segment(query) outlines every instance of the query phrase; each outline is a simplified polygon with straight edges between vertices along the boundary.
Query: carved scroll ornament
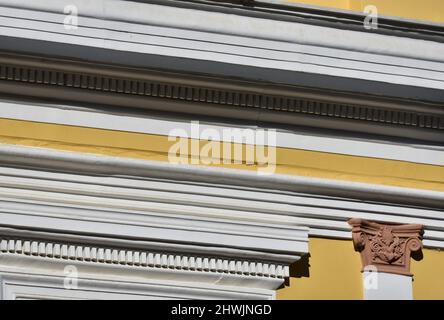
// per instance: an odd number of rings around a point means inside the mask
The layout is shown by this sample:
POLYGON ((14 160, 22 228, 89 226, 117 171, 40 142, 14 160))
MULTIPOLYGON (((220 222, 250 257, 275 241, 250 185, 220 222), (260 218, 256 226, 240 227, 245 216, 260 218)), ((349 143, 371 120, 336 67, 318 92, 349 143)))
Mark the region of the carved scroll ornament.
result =
POLYGON ((361 219, 352 218, 348 222, 352 227, 352 233, 355 250, 361 253, 361 257, 363 265, 363 270, 368 266, 374 266, 379 272, 383 272, 407 275, 412 275, 410 272, 410 257, 421 259, 423 225, 411 224, 396 225, 392 224, 382 224, 361 219))

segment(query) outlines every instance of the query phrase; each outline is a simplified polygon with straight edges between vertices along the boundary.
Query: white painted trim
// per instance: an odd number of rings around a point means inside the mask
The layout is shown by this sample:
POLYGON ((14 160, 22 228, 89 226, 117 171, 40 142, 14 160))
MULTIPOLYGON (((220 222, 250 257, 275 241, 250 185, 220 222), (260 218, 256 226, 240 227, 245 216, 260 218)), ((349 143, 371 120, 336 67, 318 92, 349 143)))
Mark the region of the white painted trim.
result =
MULTIPOLYGON (((121 115, 108 113, 104 111, 81 109, 67 105, 44 105, 4 101, 0 101, 0 118, 20 120, 103 129, 139 133, 161 135, 167 136, 174 129, 182 129, 189 133, 186 137, 191 137, 190 123, 178 120, 169 120, 137 115, 125 114, 121 115)), ((287 131, 277 131, 276 146, 286 148, 325 152, 366 157, 395 160, 434 165, 444 165, 444 148, 433 146, 400 144, 385 142, 374 142, 362 139, 357 139, 342 137, 338 138, 295 133, 287 131)), ((223 138, 222 133, 224 129, 234 128, 225 124, 204 122, 199 124, 200 130, 204 130, 208 128, 214 129, 221 133, 221 141, 229 141, 223 138)), ((255 130, 262 129, 271 129, 254 126, 239 126, 238 128, 243 129, 247 128, 255 130)), ((235 137, 234 142, 242 143, 242 137, 235 137)))
POLYGON ((139 250, 83 245, 75 245, 51 241, 23 240, 17 237, 7 237, 0 235, 0 252, 7 256, 15 255, 23 258, 31 256, 39 256, 53 261, 57 260, 62 261, 73 260, 86 262, 97 265, 116 264, 135 268, 134 272, 146 271, 169 274, 168 269, 182 270, 185 278, 195 277, 195 272, 208 272, 222 284, 228 282, 223 278, 231 278, 227 281, 231 282, 239 276, 245 275, 250 277, 242 280, 249 283, 249 279, 258 282, 259 277, 271 278, 278 280, 289 276, 289 266, 257 261, 240 260, 214 257, 198 257, 181 254, 150 252, 139 250))
MULTIPOLYGON (((104 278, 100 273, 90 274, 78 279, 78 289, 65 289, 63 285, 64 277, 62 272, 63 266, 53 266, 42 268, 37 268, 38 272, 24 268, 13 269, 0 266, 0 274, 2 274, 2 283, 0 287, 4 300, 29 299, 69 299, 120 300, 124 299, 139 300, 164 299, 208 299, 212 300, 219 299, 275 299, 275 291, 256 288, 246 288, 231 286, 205 285, 201 283, 197 283, 162 280, 152 280, 147 277, 135 281, 131 279, 131 271, 127 271, 123 277, 117 277, 110 274, 104 278)), ((33 262, 38 266, 38 261, 33 262)))
POLYGON ((217 246, 219 237, 224 238, 226 234, 243 236, 228 246, 271 253, 277 250, 284 254, 307 252, 303 226, 309 227, 310 235, 349 239, 351 235, 347 219, 354 217, 393 223, 416 223, 425 225, 424 246, 444 248, 444 218, 442 208, 409 206, 396 202, 407 199, 412 203, 424 203, 424 199, 435 200, 434 204, 443 204, 444 194, 440 192, 336 181, 277 175, 262 177, 246 171, 170 165, 162 163, 115 158, 20 147, 0 146, 0 160, 4 160, 5 153, 13 154, 14 165, 21 165, 27 158, 33 165, 33 170, 2 167, 0 178, 1 223, 15 226, 60 229, 75 232, 87 231, 93 234, 100 230, 102 236, 116 233, 123 237, 134 236, 144 239, 154 227, 164 231, 163 237, 188 232, 201 243, 217 246), (374 195, 379 199, 386 199, 385 204, 351 198, 355 194, 374 195), (332 193, 342 189, 347 197, 326 196, 323 187, 329 185, 328 192, 332 193), (50 169, 73 171, 77 174, 52 172, 44 169, 35 169, 44 164, 50 169), (155 178, 162 170, 166 173, 162 181, 155 178), (55 168, 56 159, 61 162, 55 168), (224 175, 226 183, 220 183, 224 175), (303 190, 313 194, 299 193, 303 190), (188 177, 184 172, 192 172, 188 177), (46 160, 39 156, 45 154, 46 160))
MULTIPOLYGON (((430 41, 419 41, 412 39, 382 35, 310 25, 303 25, 299 23, 264 19, 231 14, 228 20, 225 13, 197 10, 143 3, 114 0, 102 0, 92 3, 87 0, 43 0, 36 2, 32 2, 25 0, 0 0, 0 5, 9 8, 34 11, 29 17, 35 17, 39 11, 47 13, 48 21, 58 22, 63 21, 58 18, 63 12, 65 5, 74 4, 79 8, 79 13, 82 18, 78 23, 89 25, 90 19, 100 19, 102 23, 95 22, 91 25, 100 26, 106 25, 104 20, 125 22, 142 25, 149 25, 169 28, 170 34, 174 34, 174 29, 180 29, 184 32, 188 30, 227 36, 227 43, 248 44, 240 42, 233 42, 233 35, 246 38, 276 41, 275 43, 299 43, 303 49, 303 44, 314 44, 320 47, 320 53, 325 53, 326 48, 344 48, 349 51, 366 52, 380 52, 381 54, 399 57, 401 61, 407 61, 401 57, 409 57, 435 61, 443 61, 443 47, 430 41), (416 47, 411 43, 421 43, 424 47, 416 47), (372 46, 367 45, 372 42, 372 46)), ((181 33, 175 35, 180 37, 181 33)))
MULTIPOLYGON (((135 238, 156 241, 166 241, 185 244, 196 244, 214 247, 224 247, 265 252, 274 252, 293 257, 297 261, 297 252, 308 252, 308 229, 295 225, 286 226, 282 223, 268 226, 264 223, 257 222, 249 223, 228 215, 225 219, 213 219, 196 216, 188 218, 185 214, 180 215, 174 214, 173 208, 170 217, 168 206, 164 206, 164 212, 157 213, 156 210, 138 210, 132 214, 125 210, 117 211, 104 209, 108 206, 104 203, 98 206, 83 209, 69 204, 67 199, 57 205, 58 199, 52 205, 50 199, 41 198, 46 204, 31 203, 17 199, 2 197, 1 224, 5 226, 24 227, 32 227, 50 231, 65 230, 70 233, 77 233, 82 232, 107 237, 119 235, 124 238, 135 238)), ((149 206, 149 202, 144 205, 149 206)))
POLYGON ((311 73, 429 88, 444 89, 444 44, 436 42, 331 28, 292 22, 279 21, 234 15, 212 12, 134 2, 105 0, 95 6, 86 1, 75 1, 82 15, 79 19, 79 28, 74 32, 64 29, 62 23, 65 17, 61 12, 65 4, 58 1, 46 1, 36 4, 24 1, 1 0, 0 5, 4 5, 0 19, 0 35, 124 51, 220 62, 241 65, 311 73))
POLYGON ((183 180, 211 183, 274 189, 280 190, 295 191, 333 196, 356 197, 360 199, 370 199, 382 201, 431 206, 437 208, 442 208, 444 193, 437 191, 389 186, 329 179, 276 174, 266 175, 260 175, 253 171, 177 164, 172 164, 165 162, 106 156, 94 154, 60 151, 44 148, 27 147, 14 145, 0 144, 0 160, 5 164, 10 164, 35 167, 49 167, 55 169, 98 174, 130 175, 142 177, 183 180))
POLYGON ((7 227, 0 227, 0 231, 1 235, 10 239, 25 239, 24 241, 31 239, 44 239, 52 243, 60 243, 79 244, 83 243, 91 246, 111 248, 126 248, 129 250, 145 250, 155 252, 181 254, 185 256, 206 257, 224 257, 224 259, 235 260, 241 257, 241 261, 254 261, 265 260, 269 262, 273 261, 277 264, 285 264, 299 259, 299 255, 287 255, 275 252, 261 252, 237 248, 233 248, 216 246, 201 246, 198 244, 188 244, 168 242, 154 241, 145 235, 148 240, 141 238, 115 238, 115 235, 110 237, 102 237, 98 236, 81 234, 57 233, 38 231, 32 231, 24 229, 19 229, 7 227))
MULTIPOLYGON (((279 257, 278 253, 270 254, 227 247, 210 247, 203 243, 186 246, 173 242, 165 235, 164 242, 155 243, 138 239, 138 235, 133 235, 132 239, 114 238, 110 235, 106 237, 92 237, 84 233, 94 233, 86 229, 80 234, 69 234, 62 228, 50 232, 30 231, 25 222, 19 229, 9 228, 0 228, 0 288, 4 299, 13 299, 18 292, 24 294, 21 298, 31 297, 38 298, 57 298, 57 296, 76 299, 93 297, 84 290, 97 292, 98 297, 109 299, 121 299, 130 298, 147 299, 171 298, 190 299, 275 299, 275 291, 289 275, 289 264, 299 257, 286 258, 281 256, 287 262, 275 263, 273 257, 279 257), (67 266, 76 271, 78 290, 67 290, 64 286, 65 270, 67 266), (52 292, 58 292, 58 295, 49 294, 34 282, 35 277, 48 279, 48 275, 52 279, 46 288, 53 288, 52 292), (29 291, 11 284, 10 279, 24 280, 29 291)), ((71 223, 75 223, 75 219, 71 219, 71 223)))
POLYGON ((413 291, 412 278, 411 276, 394 274, 381 272, 370 272, 367 271, 363 272, 364 294, 364 300, 413 300, 413 291))
MULTIPOLYGON (((67 265, 75 267, 81 273, 83 278, 105 279, 111 277, 123 279, 127 281, 138 282, 148 279, 156 281, 173 281, 185 284, 192 282, 194 286, 205 286, 228 287, 255 288, 261 290, 274 290, 280 286, 288 275, 288 265, 277 265, 267 261, 235 260, 242 259, 240 255, 233 259, 217 256, 216 252, 209 256, 185 256, 164 251, 160 252, 151 252, 131 250, 123 248, 114 249, 110 248, 105 248, 100 244, 91 246, 87 244, 83 245, 75 245, 58 241, 57 239, 60 234, 48 234, 52 239, 48 241, 37 241, 15 238, 17 239, 3 239, 0 252, 0 269, 18 271, 22 269, 26 273, 40 273, 48 269, 53 270, 52 274, 60 273, 67 265)), ((114 239, 108 238, 101 238, 105 243, 114 239)), ((29 238, 33 236, 34 232, 27 232, 29 238)), ((78 240, 83 238, 77 236, 78 240)), ((181 248, 177 246, 176 251, 181 248)), ((127 241, 131 245, 135 244, 127 241)))

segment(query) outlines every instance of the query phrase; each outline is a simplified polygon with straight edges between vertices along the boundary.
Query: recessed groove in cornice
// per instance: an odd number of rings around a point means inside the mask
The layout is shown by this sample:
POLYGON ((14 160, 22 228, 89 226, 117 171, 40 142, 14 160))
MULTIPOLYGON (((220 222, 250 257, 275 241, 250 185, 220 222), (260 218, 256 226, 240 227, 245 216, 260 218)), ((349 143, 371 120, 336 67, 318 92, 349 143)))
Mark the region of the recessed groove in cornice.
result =
POLYGON ((82 90, 133 96, 155 98, 167 101, 181 101, 198 104, 204 103, 221 107, 223 106, 250 109, 261 109, 283 113, 307 115, 318 117, 334 119, 344 119, 362 122, 394 125, 398 127, 405 127, 436 130, 444 130, 444 116, 439 113, 416 112, 410 109, 403 110, 358 104, 342 103, 335 97, 334 102, 293 96, 278 95, 249 91, 235 90, 176 82, 168 82, 128 77, 113 76, 109 74, 79 72, 24 65, 1 63, 0 68, 0 81, 23 83, 42 86, 46 88, 55 87, 73 88, 82 90))

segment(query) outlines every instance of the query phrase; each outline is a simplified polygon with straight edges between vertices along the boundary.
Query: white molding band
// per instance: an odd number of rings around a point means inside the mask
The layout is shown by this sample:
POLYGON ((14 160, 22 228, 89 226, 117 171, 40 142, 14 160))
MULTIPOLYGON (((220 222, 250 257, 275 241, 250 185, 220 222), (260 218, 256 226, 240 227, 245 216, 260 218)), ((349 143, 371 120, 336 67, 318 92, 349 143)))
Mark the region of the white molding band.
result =
POLYGON ((145 252, 121 249, 101 248, 79 245, 75 245, 55 243, 50 242, 2 238, 0 241, 0 252, 9 254, 35 256, 56 259, 73 260, 90 262, 94 263, 127 265, 128 266, 185 270, 194 271, 202 271, 264 277, 282 278, 289 277, 289 268, 288 266, 256 262, 215 258, 186 256, 187 255, 145 252))
MULTIPOLYGON (((63 285, 65 277, 61 271, 57 272, 57 276, 48 272, 37 274, 28 274, 21 269, 21 272, 5 269, 0 269, 2 276, 0 280, 0 298, 5 300, 40 299, 70 299, 81 300, 85 299, 102 300, 122 300, 129 299, 133 300, 182 299, 209 299, 213 300, 230 299, 236 299, 240 300, 249 299, 261 300, 270 299, 275 299, 275 291, 256 288, 229 286, 207 285, 164 280, 139 279, 135 281, 128 280, 121 277, 96 278, 88 276, 88 278, 78 278, 78 289, 65 289, 63 285)), ((124 276, 130 278, 132 274, 128 271, 124 276)))
POLYGON ((421 224, 425 226, 424 246, 444 248, 444 219, 442 213, 443 193, 431 191, 281 175, 261 176, 254 173, 240 170, 174 165, 166 163, 82 154, 34 148, 0 145, 0 161, 18 166, 32 165, 33 170, 2 167, 0 179, 0 199, 2 203, 1 222, 5 224, 26 227, 65 229, 69 232, 95 232, 100 229, 103 235, 115 233, 117 229, 121 236, 158 237, 166 236, 179 239, 185 230, 189 231, 189 240, 195 239, 213 246, 222 241, 237 239, 231 246, 247 249, 261 248, 266 251, 290 255, 292 251, 307 252, 307 245, 304 233, 308 231, 312 235, 345 238, 351 238, 350 227, 346 221, 352 217, 384 222, 421 224), (369 202, 362 199, 373 196, 386 203, 369 202), (396 203, 402 200, 417 204, 413 207, 396 203), (57 173, 53 170, 73 172, 77 174, 57 173), (344 197, 338 198, 337 191, 343 192, 344 197), (76 217, 75 223, 69 221, 72 216, 76 217), (125 227, 116 228, 124 221, 125 227), (434 204, 429 209, 425 203, 434 204), (420 202, 424 207, 417 207, 420 202))
POLYGON ((77 288, 64 288, 64 283, 66 276, 63 271, 66 264, 46 264, 36 259, 22 259, 15 262, 8 266, 0 266, 0 298, 5 300, 30 299, 73 299, 116 300, 129 299, 133 300, 162 299, 275 299, 275 291, 273 290, 244 286, 207 284, 199 282, 183 281, 177 281, 170 275, 169 279, 149 279, 150 273, 145 272, 144 276, 138 275, 134 277, 132 270, 117 266, 111 266, 103 267, 97 270, 90 270, 84 265, 78 263, 70 264, 70 267, 75 266, 78 272, 77 288), (19 263, 32 263, 35 269, 19 267, 19 263))
POLYGON ((209 285, 222 290, 227 287, 242 289, 254 288, 261 290, 274 290, 280 286, 289 275, 289 264, 299 259, 298 255, 290 257, 276 253, 270 254, 227 247, 210 247, 203 244, 185 245, 173 242, 158 242, 142 241, 135 236, 131 239, 122 239, 110 237, 93 237, 89 235, 70 234, 65 230, 60 229, 55 232, 32 231, 21 228, 0 228, 0 274, 3 270, 31 274, 41 274, 49 271, 50 275, 55 275, 54 270, 62 271, 67 266, 74 266, 81 271, 83 278, 106 279, 110 277, 134 281, 146 280, 155 281, 178 282, 196 287, 209 285))
POLYGON ((229 21, 223 13, 187 9, 174 7, 124 1, 104 0, 92 5, 87 1, 40 1, 36 3, 28 1, 1 0, 0 35, 108 49, 127 52, 133 52, 220 62, 241 65, 326 75, 437 89, 444 89, 444 45, 437 42, 338 29, 292 22, 278 21, 235 15, 231 15, 229 21), (79 12, 79 28, 75 30, 65 30, 63 9, 66 4, 77 4, 79 12))
MULTIPOLYGON (((42 0, 38 2, 32 2, 24 0, 0 0, 0 5, 6 8, 12 8, 28 10, 37 12, 30 17, 36 17, 38 12, 53 13, 53 20, 48 21, 59 22, 64 20, 57 19, 63 12, 65 6, 72 3, 78 7, 80 17, 87 17, 78 23, 89 25, 89 18, 111 21, 133 22, 142 25, 151 25, 171 28, 170 35, 175 32, 171 29, 178 28, 185 30, 199 31, 203 34, 208 33, 219 34, 227 36, 236 35, 253 39, 274 40, 284 43, 317 44, 321 47, 330 48, 345 48, 351 51, 364 52, 376 51, 388 55, 425 59, 433 61, 443 61, 443 47, 430 41, 421 41, 424 45, 437 50, 424 52, 422 48, 412 47, 404 51, 406 45, 411 44, 412 39, 379 35, 375 34, 324 27, 305 25, 307 33, 301 34, 301 24, 297 23, 256 18, 237 15, 230 16, 230 23, 227 23, 226 15, 222 13, 189 9, 145 3, 140 3, 116 0, 103 0, 97 1, 92 4, 87 0, 42 0), (389 40, 389 43, 378 42, 379 39, 389 40), (370 48, 368 42, 375 43, 370 48), (286 32, 280 31, 286 28, 286 32)), ((103 26, 109 25, 105 22, 96 25, 103 26)), ((233 43, 246 45, 240 41, 234 41, 233 43)), ((409 60, 400 59, 399 63, 405 62, 409 60)), ((304 46, 299 46, 300 50, 304 50, 304 46)), ((395 59, 387 57, 391 61, 395 61, 395 59)), ((277 48, 270 45, 270 48, 277 48)))
POLYGON ((166 162, 134 159, 119 157, 115 157, 84 153, 61 151, 51 149, 27 147, 5 144, 0 144, 0 160, 5 164, 11 164, 32 167, 43 167, 69 171, 100 174, 111 174, 119 176, 131 175, 135 176, 168 179, 184 180, 209 183, 274 189, 288 191, 294 191, 332 196, 355 197, 359 199, 370 199, 382 201, 428 206, 443 209, 444 193, 437 191, 371 184, 338 180, 277 174, 267 175, 260 175, 253 171, 177 164, 171 164, 166 162))
MULTIPOLYGON (((183 129, 189 134, 185 137, 191 137, 190 123, 182 120, 169 120, 137 115, 108 113, 104 111, 92 110, 66 105, 57 106, 5 101, 0 101, 0 118, 48 123, 120 131, 168 136, 172 129, 183 129)), ((277 131, 276 139, 277 147, 308 150, 374 158, 395 160, 434 165, 444 165, 444 148, 436 146, 399 144, 386 142, 375 142, 344 137, 327 137, 284 131, 277 131)), ((201 131, 210 128, 221 133, 220 141, 231 142, 223 139, 222 133, 224 129, 234 128, 227 125, 202 122, 198 124, 201 131)), ((255 126, 240 126, 239 129, 269 129, 255 126)), ((244 143, 241 136, 240 140, 234 138, 233 142, 244 143)))

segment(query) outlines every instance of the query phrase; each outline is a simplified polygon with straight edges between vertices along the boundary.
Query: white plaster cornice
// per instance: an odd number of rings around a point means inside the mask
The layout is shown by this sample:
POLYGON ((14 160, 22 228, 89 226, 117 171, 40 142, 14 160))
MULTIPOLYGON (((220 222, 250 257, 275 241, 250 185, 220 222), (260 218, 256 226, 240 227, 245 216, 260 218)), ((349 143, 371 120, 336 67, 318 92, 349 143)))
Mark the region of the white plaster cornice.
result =
MULTIPOLYGON (((289 266, 285 265, 258 261, 232 259, 225 257, 218 257, 216 252, 210 256, 188 255, 160 252, 122 248, 114 248, 92 245, 63 243, 54 241, 26 240, 33 236, 33 232, 27 232, 24 239, 1 236, 0 245, 0 268, 9 266, 18 268, 25 263, 24 269, 28 268, 26 264, 35 263, 41 267, 33 266, 33 271, 48 269, 53 265, 75 265, 83 269, 83 273, 93 274, 100 273, 124 274, 131 271, 134 278, 141 277, 148 274, 150 279, 165 280, 172 279, 183 282, 194 281, 202 283, 234 286, 241 283, 245 287, 252 287, 273 290, 282 284, 284 278, 289 276, 289 266)), ((57 234, 51 237, 56 238, 57 234)))
POLYGON ((202 60, 265 68, 303 72, 356 79, 364 79, 395 84, 440 89, 444 89, 444 47, 442 43, 430 41, 332 28, 306 24, 219 13, 143 3, 106 0, 93 5, 87 1, 42 1, 36 2, 1 0, 2 11, 0 35, 113 50, 202 60), (63 26, 64 17, 63 10, 65 4, 77 4, 79 12, 79 29, 66 31, 63 26))
POLYGON ((438 51, 424 51, 419 48, 410 47, 409 50, 403 50, 404 46, 409 46, 411 39, 399 37, 386 36, 364 33, 365 29, 361 32, 330 28, 276 20, 251 17, 239 15, 227 15, 223 13, 205 10, 199 10, 154 4, 116 0, 102 0, 92 3, 87 0, 72 0, 68 1, 52 0, 43 0, 36 2, 32 2, 24 0, 1 0, 0 5, 6 8, 34 11, 33 17, 37 16, 40 12, 48 14, 48 21, 61 22, 56 15, 62 15, 65 6, 70 4, 78 6, 79 16, 83 16, 85 25, 91 26, 90 24, 101 27, 108 25, 106 21, 134 23, 141 25, 148 25, 178 29, 211 33, 215 35, 226 35, 228 39, 235 40, 234 36, 303 44, 313 44, 328 48, 343 48, 351 51, 368 52, 377 51, 384 54, 402 57, 408 57, 424 59, 435 61, 442 61, 441 46, 437 46, 430 41, 419 41, 426 46, 434 46, 438 51), (375 45, 369 46, 369 42, 375 45))
MULTIPOLYGON (((203 238, 184 245, 189 236, 185 230, 182 241, 174 241, 167 232, 157 242, 151 240, 152 234, 136 233, 123 237, 122 230, 132 223, 130 217, 126 221, 114 222, 115 234, 109 234, 86 228, 73 234, 69 226, 78 223, 82 217, 66 216, 64 225, 54 225, 54 219, 41 216, 51 227, 35 224, 31 226, 28 219, 16 211, 17 227, 0 227, 0 299, 68 298, 77 299, 160 299, 274 299, 276 290, 289 275, 289 265, 297 260, 304 252, 293 252, 292 256, 274 252, 268 253, 260 250, 242 249, 220 243, 211 247, 203 238), (76 288, 67 288, 65 282, 67 277, 66 268, 75 271, 76 288)), ((94 223, 94 219, 89 219, 89 223, 99 229, 101 226, 94 223)), ((39 212, 33 211, 31 215, 38 216, 39 212)), ((26 205, 22 203, 20 207, 25 210, 26 205)))
POLYGON ((2 202, 2 222, 9 225, 56 229, 62 229, 72 233, 87 232, 93 234, 100 230, 102 236, 114 233, 118 225, 126 225, 118 231, 121 237, 136 236, 142 239, 148 236, 160 239, 166 235, 177 242, 181 235, 189 234, 184 239, 212 246, 224 245, 230 247, 286 256, 307 252, 306 234, 342 238, 351 238, 350 228, 346 221, 352 217, 391 223, 414 223, 425 225, 424 246, 429 247, 444 247, 444 222, 442 215, 443 196, 441 192, 318 179, 278 175, 262 176, 247 171, 174 165, 165 163, 64 152, 45 149, 2 145, 0 149, 0 159, 3 163, 18 166, 32 166, 33 170, 3 167, 0 182, 0 198, 2 202), (70 217, 76 216, 75 223, 70 222, 70 217))
POLYGON ((93 154, 62 151, 44 148, 39 148, 0 144, 0 160, 5 164, 12 164, 30 167, 42 167, 79 172, 103 174, 111 174, 115 176, 134 176, 202 182, 217 185, 222 184, 238 186, 274 189, 285 191, 301 192, 331 196, 355 197, 361 199, 376 201, 380 201, 428 206, 440 209, 443 207, 444 193, 437 191, 389 186, 330 179, 285 175, 280 174, 264 175, 259 175, 255 172, 243 170, 176 164, 171 164, 166 162, 107 156, 93 154))
MULTIPOLYGON (((237 299, 241 300, 248 299, 275 299, 275 290, 235 286, 210 285, 201 283, 183 282, 162 279, 158 280, 147 277, 131 278, 134 270, 127 270, 118 276, 108 272, 103 275, 99 272, 92 275, 84 273, 85 269, 77 264, 79 275, 77 288, 65 289, 64 284, 67 275, 63 273, 63 264, 58 266, 51 265, 52 269, 46 270, 42 268, 36 271, 16 269, 5 267, 0 267, 0 299, 4 300, 31 299, 72 299, 81 300, 85 299, 102 300, 116 300, 129 299, 133 300, 182 299, 237 299)), ((110 271, 112 268, 102 268, 98 271, 110 271)), ((45 264, 39 264, 33 261, 35 265, 43 267, 45 264)), ((119 268, 114 267, 114 271, 119 268)))

